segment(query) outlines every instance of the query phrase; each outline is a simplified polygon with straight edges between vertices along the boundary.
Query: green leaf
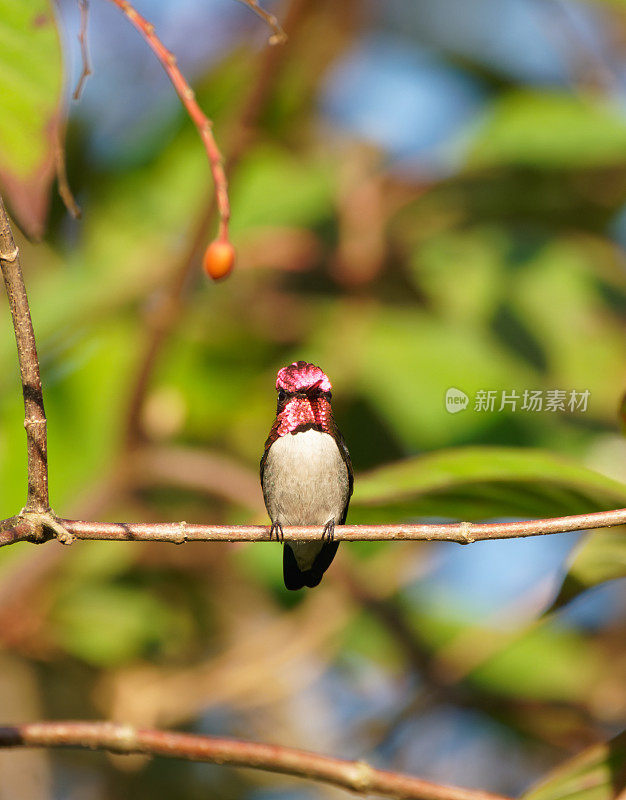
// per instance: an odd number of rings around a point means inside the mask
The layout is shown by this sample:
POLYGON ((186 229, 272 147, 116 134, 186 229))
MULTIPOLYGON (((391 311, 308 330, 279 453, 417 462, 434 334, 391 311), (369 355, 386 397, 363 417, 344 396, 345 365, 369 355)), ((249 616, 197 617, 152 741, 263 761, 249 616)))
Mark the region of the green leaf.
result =
MULTIPOLYGON (((619 374, 626 359, 626 349, 623 336, 619 333, 623 327, 622 319, 606 302, 607 288, 602 291, 592 253, 580 247, 574 238, 562 237, 551 240, 537 250, 535 254, 511 280, 511 302, 518 316, 541 344, 544 356, 549 366, 551 386, 590 391, 588 413, 579 416, 591 416, 611 422, 615 419, 616 394, 619 390, 607 376, 619 374), (571 326, 574 319, 579 330, 594 331, 593 335, 576 337, 563 335, 571 326)), ((623 289, 623 281, 620 275, 618 285, 623 289)))
POLYGON ((52 624, 57 642, 69 653, 89 663, 100 666, 114 666, 131 660, 147 653, 167 649, 168 640, 176 639, 184 627, 176 610, 149 592, 138 588, 112 585, 88 585, 84 584, 72 588, 60 599, 52 615, 52 624))
POLYGON ((252 228, 270 225, 290 225, 313 226, 332 214, 332 188, 333 164, 321 160, 296 158, 287 152, 275 147, 262 147, 255 150, 242 162, 231 185, 232 207, 232 233, 240 235, 252 228))
POLYGON ((495 692, 513 697, 525 697, 529 699, 562 702, 582 702, 601 675, 602 665, 596 653, 586 645, 585 639, 576 632, 556 629, 548 625, 529 629, 520 639, 514 640, 471 672, 471 680, 478 685, 495 692))
POLYGON ((383 624, 367 611, 363 610, 353 617, 343 633, 344 649, 352 655, 362 656, 371 661, 389 667, 400 670, 402 669, 402 655, 399 651, 398 641, 391 633, 388 627, 383 624))
POLYGON ((559 592, 549 611, 554 611, 566 604, 587 589, 604 582, 626 577, 626 526, 612 529, 600 529, 588 535, 585 539, 573 552, 568 570, 559 592))
POLYGON ((620 400, 619 413, 622 434, 626 435, 626 394, 624 394, 620 400))
POLYGON ((623 161, 626 144, 626 120, 620 111, 606 102, 593 98, 553 92, 512 91, 504 95, 496 102, 490 115, 479 134, 470 159, 470 165, 484 165, 512 163, 552 168, 565 167, 581 168, 623 161))
POLYGON ((594 746, 558 767, 545 779, 522 796, 522 800, 564 800, 574 797, 578 800, 611 800, 619 796, 626 785, 626 731, 608 742, 594 746))
MULTIPOLYGON (((414 450, 453 442, 465 437, 485 422, 484 416, 469 409, 463 413, 452 415, 446 411, 445 396, 449 387, 457 387, 473 398, 480 389, 500 387, 521 387, 533 385, 533 375, 527 364, 512 354, 486 330, 460 321, 443 321, 431 315, 417 314, 408 308, 383 307, 364 311, 360 308, 350 319, 358 333, 353 336, 354 360, 347 368, 358 372, 353 383, 368 399, 399 441, 414 450)), ((333 320, 327 322, 328 350, 338 349, 337 329, 333 320)))
POLYGON ((379 520, 397 521, 426 516, 458 518, 473 520, 505 516, 536 515, 553 516, 603 510, 626 504, 626 486, 567 460, 542 451, 510 448, 470 447, 447 450, 410 459, 377 469, 360 477, 356 483, 350 518, 351 523, 379 520))
POLYGON ((0 96, 2 100, 2 113, 0 117, 0 183, 17 221, 31 236, 40 236, 43 232, 48 203, 49 188, 54 175, 54 152, 60 124, 60 108, 62 84, 62 65, 59 38, 49 0, 0 0, 0 96))
POLYGON ((530 700, 575 703, 583 702, 589 691, 596 685, 602 670, 601 656, 578 631, 564 629, 556 623, 545 621, 515 630, 493 626, 485 627, 459 620, 458 610, 434 604, 427 610, 423 603, 420 608, 409 610, 412 627, 425 646, 434 652, 436 659, 450 669, 464 675, 468 686, 504 697, 516 697, 530 700))

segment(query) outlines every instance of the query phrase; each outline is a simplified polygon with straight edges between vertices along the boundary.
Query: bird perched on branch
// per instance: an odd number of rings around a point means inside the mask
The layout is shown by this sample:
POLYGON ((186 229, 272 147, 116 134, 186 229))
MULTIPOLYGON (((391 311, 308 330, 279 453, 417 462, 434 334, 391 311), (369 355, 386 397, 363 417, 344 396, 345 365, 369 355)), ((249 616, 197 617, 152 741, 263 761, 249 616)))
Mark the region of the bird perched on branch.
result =
POLYGON ((279 370, 276 382, 278 396, 277 415, 266 442, 260 466, 261 483, 266 507, 272 522, 271 534, 283 541, 283 525, 323 525, 320 540, 283 543, 283 574, 286 588, 291 590, 317 586, 334 557, 339 543, 334 541, 335 524, 344 524, 353 487, 353 473, 349 454, 343 438, 334 421, 331 406, 331 382, 320 368, 304 361, 299 361, 279 370))

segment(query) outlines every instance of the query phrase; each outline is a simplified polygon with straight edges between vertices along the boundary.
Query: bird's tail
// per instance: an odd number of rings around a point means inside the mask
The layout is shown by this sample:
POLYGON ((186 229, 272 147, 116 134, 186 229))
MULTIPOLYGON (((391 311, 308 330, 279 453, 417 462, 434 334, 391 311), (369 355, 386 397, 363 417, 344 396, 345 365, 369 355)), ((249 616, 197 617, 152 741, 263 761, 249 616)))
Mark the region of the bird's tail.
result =
POLYGON ((306 570, 301 570, 298 565, 292 549, 286 542, 283 548, 283 574, 285 586, 289 590, 297 590, 306 587, 313 588, 319 584, 325 571, 330 565, 336 553, 339 542, 326 542, 322 546, 311 567, 306 570))

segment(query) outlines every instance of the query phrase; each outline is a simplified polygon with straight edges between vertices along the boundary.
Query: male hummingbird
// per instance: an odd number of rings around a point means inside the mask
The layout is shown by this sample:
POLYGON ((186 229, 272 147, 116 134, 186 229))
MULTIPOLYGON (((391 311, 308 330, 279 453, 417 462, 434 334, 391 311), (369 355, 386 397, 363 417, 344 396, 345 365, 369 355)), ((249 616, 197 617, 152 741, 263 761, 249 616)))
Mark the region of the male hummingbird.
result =
POLYGON ((339 547, 334 540, 335 524, 344 524, 353 487, 353 473, 349 453, 332 415, 331 404, 331 382, 320 368, 304 361, 298 361, 278 371, 276 383, 278 395, 277 415, 266 442, 260 466, 261 483, 266 507, 272 522, 271 534, 283 541, 282 525, 323 525, 321 539, 314 541, 285 543, 283 551, 283 575, 286 588, 291 590, 317 586, 339 547))

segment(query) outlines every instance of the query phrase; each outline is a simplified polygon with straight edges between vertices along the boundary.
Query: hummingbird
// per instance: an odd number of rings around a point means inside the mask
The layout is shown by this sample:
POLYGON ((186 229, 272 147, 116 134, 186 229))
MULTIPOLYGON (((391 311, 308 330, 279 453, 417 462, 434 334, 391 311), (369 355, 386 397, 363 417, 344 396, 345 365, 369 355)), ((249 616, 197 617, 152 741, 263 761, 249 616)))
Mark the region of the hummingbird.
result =
POLYGON ((334 420, 331 407, 331 382, 319 367, 304 361, 296 361, 278 371, 276 385, 278 395, 277 414, 266 442, 260 465, 260 474, 265 504, 272 523, 270 535, 284 542, 283 525, 323 525, 321 539, 313 541, 283 543, 283 575, 286 588, 292 590, 317 586, 335 556, 338 546, 334 539, 335 525, 345 523, 350 499, 353 489, 353 472, 348 450, 334 420))

